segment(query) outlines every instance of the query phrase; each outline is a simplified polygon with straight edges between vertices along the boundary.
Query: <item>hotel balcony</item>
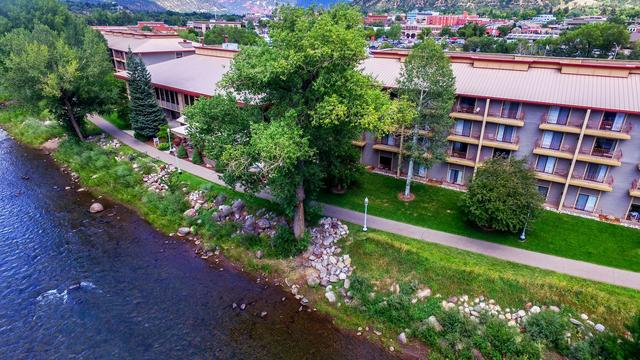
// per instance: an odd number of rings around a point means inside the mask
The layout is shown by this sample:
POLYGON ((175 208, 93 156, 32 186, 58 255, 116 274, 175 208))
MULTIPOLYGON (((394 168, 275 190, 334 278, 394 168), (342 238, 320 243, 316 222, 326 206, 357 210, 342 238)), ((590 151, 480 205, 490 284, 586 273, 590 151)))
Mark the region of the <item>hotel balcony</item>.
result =
POLYGON ((483 146, 486 146, 501 149, 515 151, 519 150, 519 136, 513 136, 513 138, 509 140, 506 139, 500 140, 497 139, 495 134, 485 134, 483 141, 483 146))
POLYGON ((537 180, 548 181, 559 183, 566 183, 568 172, 567 170, 558 169, 553 171, 552 173, 542 172, 544 171, 539 171, 534 168, 534 174, 537 180))
POLYGON ((599 164, 613 166, 621 166, 621 161, 622 153, 620 150, 616 151, 605 150, 605 149, 594 148, 593 150, 587 149, 580 149, 579 154, 578 152, 577 160, 586 162, 599 164))
POLYGON ((398 143, 390 144, 386 143, 379 139, 376 139, 376 143, 373 145, 373 149, 376 150, 389 152, 396 153, 400 153, 399 141, 398 143))
POLYGON ((608 121, 604 121, 599 124, 587 124, 587 128, 585 130, 585 135, 589 135, 598 137, 623 140, 628 140, 631 138, 630 133, 632 129, 632 125, 628 120, 620 130, 613 130, 613 122, 608 121))
POLYGON ((484 107, 475 107, 460 105, 455 105, 450 115, 450 116, 457 119, 461 119, 477 121, 482 121, 484 114, 484 107))
POLYGON ((453 164, 461 165, 465 166, 474 167, 475 165, 475 160, 468 151, 466 152, 461 152, 452 150, 448 150, 448 155, 447 162, 453 164))
POLYGON ((464 143, 468 144, 479 145, 479 135, 471 132, 457 131, 455 129, 451 129, 450 134, 447 138, 448 141, 452 141, 464 143))
POLYGON ((179 105, 174 103, 158 99, 157 100, 160 107, 178 112, 180 111, 179 106, 179 105))
POLYGON ((533 152, 534 154, 538 155, 551 156, 559 158, 572 160, 575 149, 575 145, 573 146, 567 145, 563 145, 558 148, 551 148, 543 147, 542 144, 541 139, 537 139, 535 145, 533 152))
POLYGON ((524 127, 524 112, 520 111, 522 112, 517 113, 513 113, 501 114, 489 112, 486 119, 487 122, 518 127, 524 127))
POLYGON ((612 187, 614 180, 611 175, 606 176, 603 181, 599 181, 598 179, 589 177, 588 175, 585 175, 573 173, 572 177, 570 180, 570 185, 596 190, 609 192, 612 191, 612 187))
POLYGON ((364 134, 362 134, 360 138, 351 142, 354 146, 362 148, 363 147, 366 145, 366 140, 364 134))
POLYGON ((640 197, 640 179, 635 179, 634 181, 633 179, 631 186, 629 190, 629 195, 633 197, 640 197))
POLYGON ((582 120, 574 119, 569 119, 565 124, 555 123, 550 123, 548 114, 545 114, 542 118, 538 129, 545 130, 554 131, 567 133, 580 134, 582 125, 582 120))

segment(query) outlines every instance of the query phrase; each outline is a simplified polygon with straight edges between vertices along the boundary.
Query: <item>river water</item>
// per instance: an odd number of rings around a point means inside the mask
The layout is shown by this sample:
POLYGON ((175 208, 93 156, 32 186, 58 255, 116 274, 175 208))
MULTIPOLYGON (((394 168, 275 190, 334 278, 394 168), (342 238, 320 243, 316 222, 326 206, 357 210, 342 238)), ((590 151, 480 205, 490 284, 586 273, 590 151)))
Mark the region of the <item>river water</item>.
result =
POLYGON ((68 177, 60 172, 48 156, 19 145, 0 130, 0 359, 388 359, 396 356, 354 335, 341 332, 326 318, 316 313, 298 312, 298 303, 279 288, 257 284, 255 280, 229 267, 221 270, 195 256, 190 245, 163 235, 126 208, 104 201, 106 211, 95 216, 86 211, 92 200, 92 194, 77 191, 68 177), (232 309, 233 302, 249 304, 246 310, 232 309), (259 315, 263 310, 268 313, 263 319, 259 315))

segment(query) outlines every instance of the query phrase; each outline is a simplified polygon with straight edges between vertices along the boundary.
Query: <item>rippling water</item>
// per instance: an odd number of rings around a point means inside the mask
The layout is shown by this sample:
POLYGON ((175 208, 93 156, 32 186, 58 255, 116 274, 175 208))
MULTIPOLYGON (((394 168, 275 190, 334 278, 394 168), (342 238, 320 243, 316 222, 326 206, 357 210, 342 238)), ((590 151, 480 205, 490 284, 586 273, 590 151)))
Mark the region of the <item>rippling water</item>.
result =
POLYGON ((60 173, 49 157, 18 145, 0 129, 0 359, 254 359, 378 359, 391 358, 392 354, 355 336, 341 332, 316 313, 297 313, 298 305, 290 296, 282 303, 283 292, 279 288, 262 286, 243 274, 230 269, 219 271, 195 256, 189 245, 162 235, 126 208, 104 201, 106 211, 98 215, 89 214, 87 209, 92 200, 91 194, 65 190, 65 186, 74 186, 67 177, 60 173), (232 310, 232 302, 249 304, 245 311, 232 310), (269 312, 265 319, 256 315, 263 311, 269 312))

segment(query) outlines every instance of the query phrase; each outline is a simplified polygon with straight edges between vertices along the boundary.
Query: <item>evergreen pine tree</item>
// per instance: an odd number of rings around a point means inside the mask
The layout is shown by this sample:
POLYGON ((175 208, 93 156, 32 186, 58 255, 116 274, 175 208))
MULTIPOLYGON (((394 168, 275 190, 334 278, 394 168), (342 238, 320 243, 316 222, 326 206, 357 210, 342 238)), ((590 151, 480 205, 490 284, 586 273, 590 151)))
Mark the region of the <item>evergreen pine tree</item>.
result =
POLYGON ((193 164, 195 164, 199 165, 203 164, 203 160, 200 152, 198 149, 194 149, 191 160, 193 164))
POLYGON ((182 144, 178 147, 177 152, 177 157, 183 159, 188 157, 188 154, 186 149, 184 146, 184 144, 182 144))
POLYGON ((151 77, 142 60, 137 56, 129 52, 127 56, 127 68, 129 75, 129 89, 131 113, 130 118, 131 122, 131 126, 135 133, 136 137, 147 139, 154 137, 161 126, 167 123, 163 110, 158 105, 151 82, 151 77))

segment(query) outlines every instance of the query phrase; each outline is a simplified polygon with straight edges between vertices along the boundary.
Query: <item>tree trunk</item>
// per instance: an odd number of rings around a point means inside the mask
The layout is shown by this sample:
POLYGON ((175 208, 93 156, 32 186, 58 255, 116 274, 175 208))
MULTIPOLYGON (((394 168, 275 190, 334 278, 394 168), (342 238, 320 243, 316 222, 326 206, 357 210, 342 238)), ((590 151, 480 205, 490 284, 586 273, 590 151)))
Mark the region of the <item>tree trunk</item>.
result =
POLYGON ((73 109, 71 104, 68 99, 64 97, 65 110, 66 110, 69 117, 69 121, 70 121, 73 127, 76 134, 81 141, 85 140, 81 130, 73 112, 73 109))
POLYGON ((404 123, 401 127, 400 138, 400 147, 398 164, 397 169, 397 178, 399 178, 401 174, 401 169, 403 157, 402 158, 403 153, 404 143, 404 123))
POLYGON ((300 239, 304 235, 305 229, 305 218, 304 209, 305 191, 304 186, 301 182, 296 189, 296 195, 297 203, 295 209, 293 221, 293 232, 296 239, 300 239))
MULTIPOLYGON (((412 155, 409 160, 409 166, 407 174, 405 189, 404 196, 407 200, 409 198, 411 194, 410 190, 413 173, 414 163, 414 159, 413 155, 412 155)), ((418 133, 418 126, 417 121, 414 126, 413 136, 412 141, 412 145, 413 149, 415 149, 417 145, 418 133)))

